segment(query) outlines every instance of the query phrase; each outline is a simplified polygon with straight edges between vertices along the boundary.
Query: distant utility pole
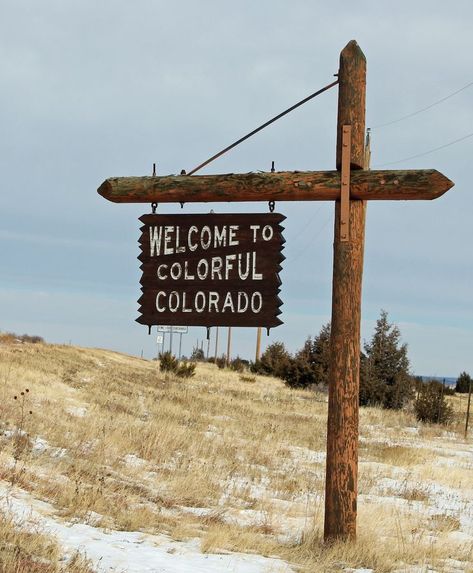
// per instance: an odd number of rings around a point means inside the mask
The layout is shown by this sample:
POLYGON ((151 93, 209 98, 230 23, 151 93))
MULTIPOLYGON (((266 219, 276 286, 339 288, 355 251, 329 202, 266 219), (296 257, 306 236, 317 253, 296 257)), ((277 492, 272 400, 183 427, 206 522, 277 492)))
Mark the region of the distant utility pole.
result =
POLYGON ((179 344, 179 360, 180 360, 182 356, 182 351, 181 353, 182 347, 182 337, 183 333, 181 331, 180 335, 179 344))
POLYGON ((214 360, 215 358, 215 362, 216 364, 218 353, 218 346, 219 332, 219 328, 217 325, 216 330, 215 348, 214 360))
POLYGON ((169 350, 172 355, 173 338, 173 328, 171 325, 170 330, 170 341, 169 350))
POLYGON ((261 340, 262 328, 258 326, 257 331, 256 351, 255 354, 255 362, 258 362, 260 358, 261 352, 261 340))
POLYGON ((467 439, 469 421, 470 409, 471 398, 472 388, 472 380, 470 377, 469 384, 469 389, 468 396, 467 409, 465 427, 465 439, 467 439))
POLYGON ((232 327, 228 327, 227 349, 226 362, 226 366, 228 367, 230 363, 231 343, 231 341, 232 327))

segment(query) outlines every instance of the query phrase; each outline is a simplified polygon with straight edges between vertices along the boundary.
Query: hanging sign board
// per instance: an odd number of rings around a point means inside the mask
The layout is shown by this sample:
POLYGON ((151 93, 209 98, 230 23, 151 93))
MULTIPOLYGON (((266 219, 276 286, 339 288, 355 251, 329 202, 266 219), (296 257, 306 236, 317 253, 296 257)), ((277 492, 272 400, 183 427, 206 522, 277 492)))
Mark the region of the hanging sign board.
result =
POLYGON ((283 323, 279 318, 281 301, 278 296, 280 289, 279 273, 281 269, 283 242, 281 222, 286 218, 278 213, 251 214, 211 214, 145 215, 139 219, 143 224, 140 241, 141 254, 138 258, 142 263, 142 295, 138 302, 140 315, 136 322, 150 326, 154 325, 223 326, 274 327, 283 323))

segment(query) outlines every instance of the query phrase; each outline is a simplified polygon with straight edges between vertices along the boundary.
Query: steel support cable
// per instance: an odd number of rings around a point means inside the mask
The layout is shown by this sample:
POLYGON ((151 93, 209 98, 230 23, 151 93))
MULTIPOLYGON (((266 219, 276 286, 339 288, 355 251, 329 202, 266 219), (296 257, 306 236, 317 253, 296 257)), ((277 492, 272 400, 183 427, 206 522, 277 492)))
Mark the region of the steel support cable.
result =
POLYGON ((202 168, 243 142, 251 137, 271 124, 289 113, 312 99, 338 84, 338 79, 333 82, 313 93, 284 111, 280 113, 263 124, 228 146, 211 157, 190 171, 187 175, 192 175, 202 168))
POLYGON ((471 82, 466 85, 450 94, 436 101, 429 105, 406 115, 385 123, 380 124, 372 126, 371 129, 377 129, 389 126, 397 123, 417 115, 426 111, 447 100, 473 85, 473 82, 471 82))

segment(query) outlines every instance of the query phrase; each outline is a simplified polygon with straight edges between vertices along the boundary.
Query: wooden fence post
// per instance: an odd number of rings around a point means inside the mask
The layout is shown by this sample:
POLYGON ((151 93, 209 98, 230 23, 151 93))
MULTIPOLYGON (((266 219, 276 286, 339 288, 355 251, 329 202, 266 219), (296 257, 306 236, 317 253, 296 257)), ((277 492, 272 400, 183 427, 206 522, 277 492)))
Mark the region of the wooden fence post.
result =
MULTIPOLYGON (((345 242, 340 241, 340 201, 336 201, 335 216, 331 340, 331 362, 329 378, 329 398, 328 415, 324 537, 326 541, 354 539, 356 534, 358 453, 358 415, 360 347, 361 299, 365 219, 365 202, 360 200, 350 200, 349 215, 349 240, 345 242)), ((351 148, 350 159, 351 169, 363 169, 365 165, 365 153, 364 149, 365 125, 366 60, 356 41, 350 41, 340 54, 337 135, 337 169, 341 169, 342 147, 342 126, 351 125, 351 148)))

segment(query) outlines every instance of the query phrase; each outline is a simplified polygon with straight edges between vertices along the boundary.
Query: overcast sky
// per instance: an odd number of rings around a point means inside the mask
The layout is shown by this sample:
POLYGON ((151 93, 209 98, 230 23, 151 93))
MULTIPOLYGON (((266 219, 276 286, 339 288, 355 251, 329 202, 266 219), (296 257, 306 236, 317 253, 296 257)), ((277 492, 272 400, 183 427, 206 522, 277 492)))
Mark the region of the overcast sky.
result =
MULTIPOLYGON (((105 347, 150 357, 156 353, 156 334, 137 324, 140 271, 138 257, 139 216, 151 209, 146 205, 119 205, 107 202, 95 192, 103 180, 112 176, 151 174, 153 161, 162 175, 188 170, 259 124, 331 81, 338 68, 339 54, 348 41, 356 38, 368 61, 367 126, 372 126, 372 169, 393 161, 392 169, 436 168, 456 183, 454 188, 434 202, 372 202, 368 205, 363 296, 363 338, 368 339, 382 307, 399 327, 409 350, 413 373, 456 377, 461 370, 473 371, 473 284, 471 164, 473 137, 416 159, 407 159, 473 133, 473 85, 423 113, 384 127, 374 127, 422 109, 473 82, 472 0, 375 2, 244 0, 105 1, 0 0, 0 162, 2 187, 0 210, 0 330, 43 335, 48 341, 105 347)), ((286 260, 281 274, 284 323, 262 341, 282 340, 293 352, 331 317, 333 203, 278 203, 275 209, 285 215, 286 260)), ((273 159, 278 170, 322 170, 334 168, 337 94, 336 87, 294 112, 203 170, 201 174, 269 170, 273 159)), ((184 212, 231 212, 244 211, 267 212, 267 204, 186 205, 184 212)), ((254 358, 255 329, 235 329, 232 354, 254 358)), ((205 336, 205 328, 193 328, 183 339, 183 352, 190 353, 192 345, 205 336)), ((180 212, 179 205, 159 206, 161 213, 180 212)), ((220 351, 227 342, 222 332, 220 351)))

